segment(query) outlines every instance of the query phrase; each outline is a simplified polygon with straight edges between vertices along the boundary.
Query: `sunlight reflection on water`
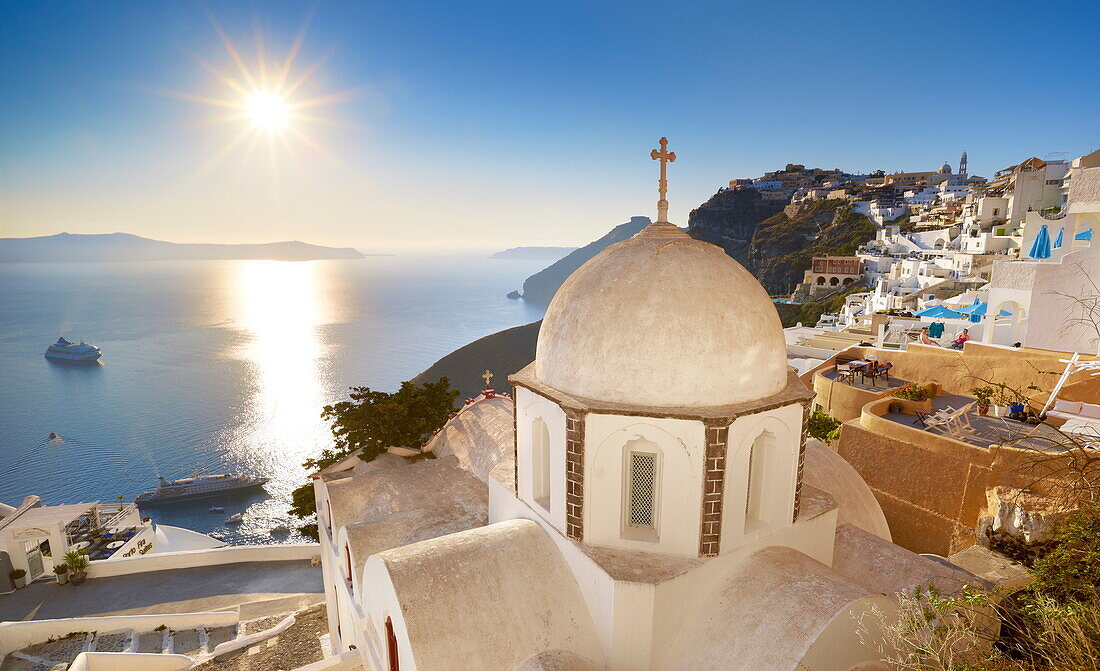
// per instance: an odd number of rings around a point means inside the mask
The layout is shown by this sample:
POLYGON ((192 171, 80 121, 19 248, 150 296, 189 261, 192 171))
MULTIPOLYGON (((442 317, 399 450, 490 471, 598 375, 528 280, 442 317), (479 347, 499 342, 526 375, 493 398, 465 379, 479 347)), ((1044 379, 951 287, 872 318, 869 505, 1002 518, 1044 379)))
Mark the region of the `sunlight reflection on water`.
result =
MULTIPOLYGON (((546 262, 495 261, 468 257, 372 257, 358 261, 280 262, 230 261, 110 264, 0 264, 0 467, 0 503, 17 503, 28 494, 39 494, 47 504, 131 498, 155 486, 155 475, 177 479, 198 472, 240 471, 271 478, 263 493, 148 510, 156 521, 216 534, 231 542, 271 542, 274 525, 298 526, 300 521, 287 515, 291 489, 307 481, 302 462, 332 443, 328 427, 320 416, 322 406, 345 397, 349 385, 391 389, 455 348, 491 332, 540 319, 542 308, 503 297, 546 262), (105 352, 99 366, 78 368, 53 365, 41 356, 46 346, 62 334, 96 343, 105 352), (224 525, 227 515, 246 513, 245 523, 235 528, 224 525), (221 515, 206 512, 212 504, 226 507, 221 515)), ((291 532, 273 540, 296 541, 302 538, 291 532)))

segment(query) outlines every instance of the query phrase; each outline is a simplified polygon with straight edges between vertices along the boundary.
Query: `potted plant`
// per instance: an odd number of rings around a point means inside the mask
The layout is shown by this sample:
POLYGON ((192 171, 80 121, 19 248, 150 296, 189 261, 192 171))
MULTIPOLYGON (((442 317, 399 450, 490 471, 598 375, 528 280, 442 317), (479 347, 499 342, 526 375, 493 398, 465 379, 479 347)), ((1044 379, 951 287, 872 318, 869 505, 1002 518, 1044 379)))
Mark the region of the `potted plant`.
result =
POLYGON ((54 570, 57 582, 60 586, 68 582, 68 566, 64 563, 59 563, 54 565, 53 571, 54 570))
POLYGON ((994 389, 991 399, 993 404, 992 407, 994 417, 1006 417, 1009 412, 1008 407, 1013 399, 1007 386, 1000 382, 994 389))
POLYGON ((83 551, 71 550, 65 554, 65 562, 68 568, 70 581, 75 585, 79 585, 84 582, 86 575, 86 571, 89 565, 89 561, 83 551))
POLYGON ((20 589, 26 586, 26 570, 22 569, 12 569, 9 573, 9 577, 13 583, 16 589, 20 589))
POLYGON ((971 392, 976 399, 976 405, 980 415, 987 415, 989 411, 991 400, 995 391, 993 387, 989 386, 981 386, 972 388, 971 392))

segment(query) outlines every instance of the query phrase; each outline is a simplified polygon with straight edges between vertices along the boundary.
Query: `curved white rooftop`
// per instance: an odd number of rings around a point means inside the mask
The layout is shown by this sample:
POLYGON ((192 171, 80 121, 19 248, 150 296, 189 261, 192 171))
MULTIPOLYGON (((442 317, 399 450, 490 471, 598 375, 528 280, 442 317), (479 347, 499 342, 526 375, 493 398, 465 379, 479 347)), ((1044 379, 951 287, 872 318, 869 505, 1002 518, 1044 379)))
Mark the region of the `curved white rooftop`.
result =
POLYGON ((786 348, 779 316, 764 288, 748 271, 716 246, 695 240, 672 224, 657 222, 632 238, 608 247, 571 275, 558 291, 547 310, 538 338, 535 374, 540 381, 567 394, 608 402, 648 406, 679 407, 718 406, 757 400, 779 393, 787 384, 786 348))

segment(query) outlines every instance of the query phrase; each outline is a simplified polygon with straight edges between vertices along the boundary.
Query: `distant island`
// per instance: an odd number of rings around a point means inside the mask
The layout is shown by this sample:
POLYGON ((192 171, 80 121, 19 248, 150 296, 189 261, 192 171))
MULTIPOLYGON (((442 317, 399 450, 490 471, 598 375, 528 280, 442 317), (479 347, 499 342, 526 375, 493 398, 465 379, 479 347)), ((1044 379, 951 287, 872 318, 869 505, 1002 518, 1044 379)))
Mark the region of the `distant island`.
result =
POLYGON ((333 248, 293 241, 253 244, 174 243, 150 239, 126 233, 98 234, 77 234, 61 233, 56 235, 26 238, 0 238, 0 262, 96 262, 192 260, 264 260, 297 261, 365 258, 362 253, 352 248, 333 248))
POLYGON ((557 260, 567 255, 576 250, 576 247, 549 247, 530 246, 526 247, 515 247, 492 254, 487 258, 494 259, 512 259, 535 260, 557 260))

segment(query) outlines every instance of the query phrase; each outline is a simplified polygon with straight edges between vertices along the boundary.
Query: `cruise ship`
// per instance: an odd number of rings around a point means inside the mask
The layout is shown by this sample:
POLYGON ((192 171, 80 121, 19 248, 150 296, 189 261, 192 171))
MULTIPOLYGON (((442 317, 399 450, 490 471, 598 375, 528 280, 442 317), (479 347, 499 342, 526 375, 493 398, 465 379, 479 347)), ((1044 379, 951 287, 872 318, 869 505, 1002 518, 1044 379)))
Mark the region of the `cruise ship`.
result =
POLYGON ((154 491, 142 493, 134 499, 137 504, 155 504, 207 498, 259 488, 268 481, 268 478, 256 477, 238 473, 228 473, 226 474, 195 475, 191 477, 170 481, 158 476, 158 486, 154 491))
POLYGON ((86 343, 82 341, 78 344, 74 344, 63 337, 59 337, 58 341, 54 344, 49 346, 44 355, 47 358, 58 360, 73 361, 84 361, 89 362, 98 360, 101 356, 101 351, 97 346, 86 343))

